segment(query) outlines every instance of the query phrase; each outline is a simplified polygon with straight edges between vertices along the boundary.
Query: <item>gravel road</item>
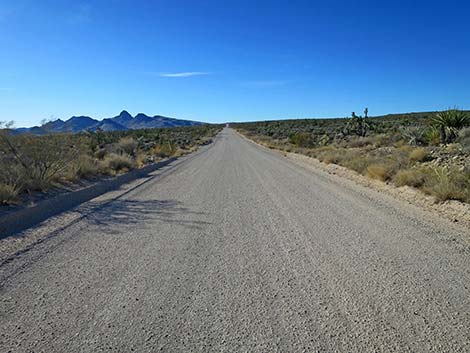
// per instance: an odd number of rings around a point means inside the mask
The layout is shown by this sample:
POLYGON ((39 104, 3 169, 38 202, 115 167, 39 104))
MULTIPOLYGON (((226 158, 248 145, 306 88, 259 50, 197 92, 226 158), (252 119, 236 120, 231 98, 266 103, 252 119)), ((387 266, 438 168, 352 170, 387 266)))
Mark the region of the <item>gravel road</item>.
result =
POLYGON ((259 147, 239 136, 232 129, 224 129, 210 147, 96 209, 92 213, 54 231, 43 241, 0 265, 0 352, 95 352, 99 351, 136 352, 206 352, 301 352, 323 351, 334 352, 403 351, 470 352, 470 232, 441 220, 431 219, 421 211, 373 191, 343 183, 340 179, 320 171, 313 172, 294 164, 277 153, 259 147))

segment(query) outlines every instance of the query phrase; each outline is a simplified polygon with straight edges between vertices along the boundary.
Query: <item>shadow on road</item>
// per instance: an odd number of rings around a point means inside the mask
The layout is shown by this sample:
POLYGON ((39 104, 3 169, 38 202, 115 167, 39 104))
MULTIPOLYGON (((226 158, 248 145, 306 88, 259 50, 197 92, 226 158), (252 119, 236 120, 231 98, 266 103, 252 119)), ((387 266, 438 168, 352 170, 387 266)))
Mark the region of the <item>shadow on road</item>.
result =
POLYGON ((91 224, 100 227, 100 230, 107 233, 115 233, 120 230, 139 224, 139 228, 154 226, 158 226, 157 222, 163 222, 183 226, 192 229, 198 229, 202 226, 210 223, 205 221, 194 219, 204 215, 204 212, 197 212, 183 206, 181 202, 174 200, 139 200, 117 199, 101 207, 90 205, 90 209, 85 208, 83 211, 86 221, 91 224))

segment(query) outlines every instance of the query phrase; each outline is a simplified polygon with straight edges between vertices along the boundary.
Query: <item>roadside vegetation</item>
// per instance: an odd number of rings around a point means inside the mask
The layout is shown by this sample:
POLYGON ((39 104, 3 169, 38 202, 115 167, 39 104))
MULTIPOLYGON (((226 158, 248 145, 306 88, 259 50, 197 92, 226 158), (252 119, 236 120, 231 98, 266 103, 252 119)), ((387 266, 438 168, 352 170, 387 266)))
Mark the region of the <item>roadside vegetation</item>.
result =
POLYGON ((368 177, 401 186, 411 186, 435 197, 437 201, 456 200, 470 203, 470 117, 469 112, 454 109, 431 113, 413 113, 369 118, 367 107, 362 116, 352 113, 351 118, 337 119, 319 119, 272 121, 232 124, 230 125, 249 138, 270 148, 299 153, 316 158, 325 163, 332 163, 344 166, 368 177))
POLYGON ((40 136, 26 134, 12 135, 11 124, 2 123, 0 131, 0 204, 15 204, 35 192, 43 192, 69 184, 73 184, 85 179, 92 179, 102 176, 112 176, 132 170, 168 157, 179 156, 194 151, 198 146, 210 143, 211 139, 222 127, 215 125, 206 125, 185 127, 105 132, 101 131, 73 134, 51 134, 40 136))

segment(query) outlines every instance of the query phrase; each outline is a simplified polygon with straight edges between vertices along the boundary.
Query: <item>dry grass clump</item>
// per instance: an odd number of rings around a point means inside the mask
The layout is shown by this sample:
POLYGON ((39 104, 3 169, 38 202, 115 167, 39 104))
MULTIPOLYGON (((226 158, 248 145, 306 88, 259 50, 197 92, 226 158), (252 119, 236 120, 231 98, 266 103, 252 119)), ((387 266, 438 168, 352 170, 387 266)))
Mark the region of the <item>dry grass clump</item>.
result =
POLYGON ((394 184, 398 186, 404 186, 421 187, 425 182, 427 172, 423 169, 406 169, 402 170, 399 170, 393 178, 394 184))
POLYGON ((136 156, 135 157, 135 165, 137 168, 141 168, 147 164, 148 160, 147 156, 145 153, 141 152, 137 152, 136 156))
POLYGON ((425 161, 428 157, 428 152, 423 148, 415 148, 409 153, 409 157, 410 161, 415 162, 421 162, 425 161))
POLYGON ((87 155, 80 155, 77 161, 76 166, 77 164, 76 175, 80 178, 87 178, 95 175, 98 174, 99 168, 97 161, 91 157, 87 155))
POLYGON ((371 137, 354 137, 346 144, 350 147, 355 148, 359 148, 371 145, 373 145, 375 141, 375 139, 371 137))
POLYGON ((177 146, 168 142, 169 143, 161 143, 154 146, 150 151, 151 154, 157 157, 162 158, 166 158, 174 155, 177 149, 177 146))
POLYGON ((110 175, 114 175, 119 172, 123 172, 127 171, 131 169, 135 166, 134 162, 129 155, 122 155, 113 153, 106 155, 106 156, 100 164, 100 172, 104 174, 110 175))
POLYGON ((72 182, 76 182, 81 179, 86 179, 95 176, 101 172, 99 166, 98 161, 90 156, 85 154, 81 154, 76 160, 69 164, 67 173, 64 177, 65 181, 72 182))
POLYGON ((418 188, 426 193, 435 197, 437 201, 454 200, 458 200, 466 202, 470 202, 470 172, 458 170, 454 168, 449 169, 442 167, 424 167, 420 168, 402 170, 398 171, 392 181, 398 186, 402 186, 406 185, 418 188))
POLYGON ((436 197, 437 201, 454 200, 458 200, 466 202, 470 202, 470 171, 462 171, 454 169, 449 169, 442 167, 438 168, 430 168, 425 183, 423 187, 423 191, 436 197))
POLYGON ((390 179, 392 171, 390 167, 390 165, 382 164, 372 164, 367 167, 366 172, 366 176, 370 177, 370 178, 382 181, 386 181, 386 180, 390 179))
POLYGON ((137 141, 135 140, 131 137, 124 137, 119 140, 118 145, 121 150, 126 154, 133 156, 135 153, 137 149, 138 145, 137 141))
POLYGON ((343 154, 340 149, 336 148, 332 146, 326 146, 310 151, 310 154, 321 161, 327 164, 332 164, 330 163, 338 164, 342 160, 344 155, 343 154))
POLYGON ((361 174, 363 174, 371 163, 371 162, 368 158, 363 158, 359 157, 355 158, 347 159, 342 163, 339 164, 353 170, 361 174))

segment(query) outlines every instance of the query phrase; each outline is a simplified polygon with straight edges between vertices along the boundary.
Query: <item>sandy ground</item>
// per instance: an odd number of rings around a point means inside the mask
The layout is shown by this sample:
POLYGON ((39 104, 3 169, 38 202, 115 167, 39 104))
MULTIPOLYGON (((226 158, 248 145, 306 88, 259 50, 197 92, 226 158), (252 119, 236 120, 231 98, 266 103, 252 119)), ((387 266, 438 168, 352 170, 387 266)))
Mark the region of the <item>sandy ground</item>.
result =
MULTIPOLYGON (((64 352, 117 351, 121 352, 242 351, 258 352, 315 351, 409 351, 464 352, 470 350, 470 235, 467 229, 457 224, 430 217, 428 212, 383 193, 315 168, 308 168, 247 141, 229 129, 225 129, 210 147, 158 172, 142 183, 92 201, 40 224, 33 230, 16 235, 15 239, 35 239, 14 249, 4 245, 0 270, 0 352, 64 352)), ((8 237, 2 244, 14 241, 8 237)))

